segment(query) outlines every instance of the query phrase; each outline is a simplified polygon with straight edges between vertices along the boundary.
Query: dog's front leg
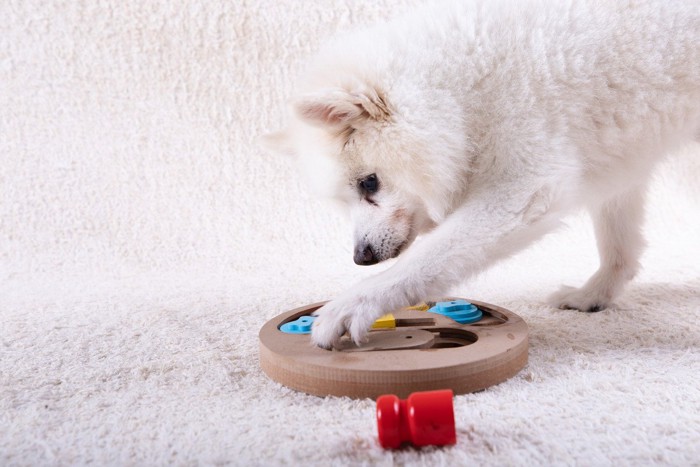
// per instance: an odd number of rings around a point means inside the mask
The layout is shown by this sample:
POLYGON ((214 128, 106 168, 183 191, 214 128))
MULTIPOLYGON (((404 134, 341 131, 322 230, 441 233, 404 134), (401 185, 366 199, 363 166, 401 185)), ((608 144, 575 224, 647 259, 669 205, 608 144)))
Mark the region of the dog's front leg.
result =
POLYGON ((347 330, 356 343, 361 343, 375 320, 385 313, 426 300, 435 299, 448 292, 449 288, 481 271, 496 261, 521 249, 556 225, 552 211, 554 204, 553 191, 546 188, 534 191, 523 186, 516 186, 509 190, 506 183, 500 190, 486 189, 471 195, 468 201, 431 232, 405 252, 393 266, 383 272, 360 283, 318 310, 312 334, 313 342, 323 348, 332 348, 347 330))

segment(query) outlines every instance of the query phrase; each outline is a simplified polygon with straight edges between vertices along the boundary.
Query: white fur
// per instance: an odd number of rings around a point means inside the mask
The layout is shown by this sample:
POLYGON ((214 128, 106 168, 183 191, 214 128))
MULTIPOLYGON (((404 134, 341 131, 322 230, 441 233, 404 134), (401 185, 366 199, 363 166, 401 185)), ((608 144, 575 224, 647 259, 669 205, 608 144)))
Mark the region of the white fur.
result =
POLYGON ((371 245, 380 260, 398 255, 420 233, 424 238, 407 249, 391 268, 356 286, 321 309, 313 331, 313 340, 322 347, 331 347, 346 330, 359 343, 374 320, 384 312, 424 300, 438 298, 452 286, 525 247, 557 226, 562 217, 583 206, 593 213, 601 258, 600 269, 581 289, 564 288, 552 298, 554 306, 592 311, 608 306, 638 270, 643 241, 640 230, 645 189, 655 163, 687 141, 700 138, 700 3, 696 0, 522 0, 443 2, 399 20, 341 38, 321 53, 305 78, 291 128, 268 139, 272 145, 300 156, 312 181, 322 185, 322 191, 349 203, 356 227, 356 245, 371 245), (380 179, 380 190, 369 198, 358 190, 359 180, 374 172, 380 179))

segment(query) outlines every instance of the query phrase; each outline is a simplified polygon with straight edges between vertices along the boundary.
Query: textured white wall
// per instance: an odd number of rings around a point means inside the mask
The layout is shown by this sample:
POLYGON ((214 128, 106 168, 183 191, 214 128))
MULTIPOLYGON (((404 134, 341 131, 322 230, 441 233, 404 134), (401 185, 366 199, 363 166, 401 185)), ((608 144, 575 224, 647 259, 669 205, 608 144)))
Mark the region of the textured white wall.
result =
MULTIPOLYGON (((277 255, 288 249, 305 250, 309 256, 349 257, 349 233, 343 220, 310 199, 294 177, 290 162, 262 153, 255 141, 257 134, 283 125, 284 101, 291 93, 294 76, 306 57, 329 35, 407 8, 417 0, 349 1, 321 2, 306 0, 285 5, 276 1, 190 2, 101 1, 97 2, 16 0, 0 3, 0 236, 0 260, 5 273, 18 274, 72 270, 125 272, 132 269, 184 267, 191 263, 218 264, 249 263, 262 255, 277 255)), ((685 166, 676 172, 694 180, 700 173, 697 162, 692 170, 685 166)))
POLYGON ((77 268, 96 271, 159 267, 180 267, 190 262, 228 263, 251 260, 251 255, 278 253, 288 241, 305 242, 304 248, 329 242, 329 234, 344 243, 350 234, 333 226, 337 219, 319 211, 290 174, 290 163, 261 153, 254 139, 263 131, 281 126, 285 99, 290 96, 294 73, 322 39, 353 24, 384 16, 410 1, 358 2, 298 1, 285 6, 277 1, 189 2, 92 1, 19 1, 0 3, 0 190, 0 258, 6 271, 16 274, 77 268))

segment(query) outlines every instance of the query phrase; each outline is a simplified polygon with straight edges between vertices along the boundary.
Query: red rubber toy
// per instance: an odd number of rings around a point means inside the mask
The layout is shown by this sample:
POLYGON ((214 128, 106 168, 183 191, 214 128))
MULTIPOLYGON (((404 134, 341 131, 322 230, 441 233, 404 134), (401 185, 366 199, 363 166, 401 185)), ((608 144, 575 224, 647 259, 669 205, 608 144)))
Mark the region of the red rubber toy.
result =
POLYGON ((399 448, 403 442, 408 442, 418 447, 433 445, 439 446, 456 444, 456 435, 453 406, 453 390, 437 390, 435 391, 417 392, 410 394, 406 400, 402 400, 394 395, 382 395, 376 401, 377 413, 378 435, 380 444, 383 448, 392 449, 399 448))

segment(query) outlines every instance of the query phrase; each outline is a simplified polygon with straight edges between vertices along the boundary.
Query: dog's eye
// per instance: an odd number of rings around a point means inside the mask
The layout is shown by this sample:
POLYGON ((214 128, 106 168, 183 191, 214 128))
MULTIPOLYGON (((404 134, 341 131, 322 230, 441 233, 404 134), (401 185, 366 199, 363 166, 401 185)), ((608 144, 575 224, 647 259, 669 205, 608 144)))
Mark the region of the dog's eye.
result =
POLYGON ((377 178, 376 174, 372 174, 361 180, 360 180, 359 184, 362 191, 369 194, 377 192, 379 187, 379 182, 377 178))

